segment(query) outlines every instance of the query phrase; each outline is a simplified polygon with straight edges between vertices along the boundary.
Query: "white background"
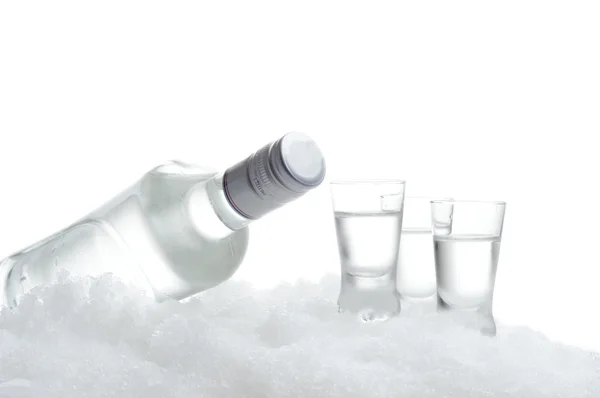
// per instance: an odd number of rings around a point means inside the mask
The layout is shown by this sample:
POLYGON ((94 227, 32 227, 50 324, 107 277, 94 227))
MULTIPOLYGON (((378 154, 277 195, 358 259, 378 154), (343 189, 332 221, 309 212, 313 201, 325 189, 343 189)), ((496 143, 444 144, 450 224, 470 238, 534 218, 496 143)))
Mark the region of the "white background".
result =
MULTIPOLYGON (((600 114, 600 9, 594 2, 572 1, 456 1, 382 2, 328 1, 274 2, 121 1, 1 1, 0 5, 0 258, 60 229, 102 203, 156 164, 168 159, 182 159, 223 169, 288 131, 302 131, 312 136, 326 153, 330 179, 341 177, 395 177, 406 179, 408 195, 440 195, 463 199, 496 199, 508 202, 496 291, 495 312, 500 321, 528 325, 559 340, 600 351, 600 263, 598 252, 600 233, 599 152, 600 114)), ((263 286, 305 277, 315 280, 326 272, 339 272, 328 186, 324 186, 252 226, 251 248, 238 275, 263 286)))

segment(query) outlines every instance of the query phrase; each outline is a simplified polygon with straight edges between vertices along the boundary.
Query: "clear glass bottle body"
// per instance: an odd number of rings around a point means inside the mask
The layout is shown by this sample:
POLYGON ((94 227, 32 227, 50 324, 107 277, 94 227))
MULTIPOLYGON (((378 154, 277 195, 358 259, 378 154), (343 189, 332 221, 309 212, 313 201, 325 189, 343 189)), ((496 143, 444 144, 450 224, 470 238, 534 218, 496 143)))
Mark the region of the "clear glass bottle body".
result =
POLYGON ((180 162, 168 162, 146 173, 139 181, 106 204, 59 232, 0 261, 0 303, 10 306, 17 305, 20 297, 39 284, 52 283, 63 269, 74 275, 96 275, 111 273, 144 289, 159 300, 167 298, 181 299, 215 286, 229 278, 241 264, 247 249, 249 220, 238 214, 228 203, 223 190, 223 173, 180 162))

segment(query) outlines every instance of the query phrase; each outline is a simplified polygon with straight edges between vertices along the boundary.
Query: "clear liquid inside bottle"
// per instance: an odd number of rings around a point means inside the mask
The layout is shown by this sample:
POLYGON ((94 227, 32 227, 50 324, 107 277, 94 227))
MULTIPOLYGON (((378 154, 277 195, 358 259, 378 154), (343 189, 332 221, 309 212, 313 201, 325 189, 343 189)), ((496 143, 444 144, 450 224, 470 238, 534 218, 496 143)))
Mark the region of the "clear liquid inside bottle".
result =
POLYGON ((227 207, 221 185, 222 177, 216 171, 179 162, 169 162, 152 170, 136 183, 105 205, 63 230, 7 258, 0 263, 0 277, 4 284, 0 290, 5 305, 16 306, 22 295, 38 285, 54 282, 62 269, 74 275, 98 275, 110 273, 145 290, 160 300, 167 298, 181 299, 214 286, 229 278, 238 268, 245 254, 248 241, 248 232, 242 217, 236 217, 227 207))

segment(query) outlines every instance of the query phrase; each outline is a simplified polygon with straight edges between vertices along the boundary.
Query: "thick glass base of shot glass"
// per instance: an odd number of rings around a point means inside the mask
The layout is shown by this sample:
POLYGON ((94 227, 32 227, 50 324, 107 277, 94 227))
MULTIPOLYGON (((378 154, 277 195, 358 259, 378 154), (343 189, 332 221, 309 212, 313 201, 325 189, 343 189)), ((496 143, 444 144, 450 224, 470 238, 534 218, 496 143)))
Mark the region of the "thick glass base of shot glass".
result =
POLYGON ((403 313, 435 313, 437 310, 438 302, 437 293, 426 297, 410 297, 399 293, 401 306, 403 313))
POLYGON ((482 335, 492 337, 496 336, 497 332, 496 322, 493 315, 491 302, 475 308, 458 308, 451 305, 444 301, 444 299, 437 293, 436 298, 438 312, 451 312, 453 319, 468 328, 478 330, 482 335))
POLYGON ((400 314, 401 308, 400 297, 396 289, 395 278, 393 274, 384 274, 383 276, 373 277, 355 276, 348 273, 342 273, 340 294, 338 300, 338 308, 339 312, 347 312, 357 314, 364 322, 377 321, 383 321, 400 314))

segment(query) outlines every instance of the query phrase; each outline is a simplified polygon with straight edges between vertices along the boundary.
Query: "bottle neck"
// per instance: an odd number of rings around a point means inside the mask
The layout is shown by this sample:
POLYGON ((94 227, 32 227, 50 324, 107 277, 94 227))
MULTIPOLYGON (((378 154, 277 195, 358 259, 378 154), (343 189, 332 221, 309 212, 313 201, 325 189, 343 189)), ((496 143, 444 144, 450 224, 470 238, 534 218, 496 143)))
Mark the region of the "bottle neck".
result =
POLYGON ((240 215, 230 204, 225 195, 223 187, 223 179, 224 173, 218 173, 212 177, 197 184, 188 192, 186 199, 186 208, 191 224, 198 233, 202 235, 205 239, 214 240, 220 240, 226 238, 235 232, 241 230, 250 224, 251 220, 240 215))
POLYGON ((317 186, 323 181, 325 170, 324 159, 316 144, 302 133, 290 133, 266 145, 245 159, 230 167, 224 172, 216 174, 206 181, 193 188, 189 197, 189 212, 195 225, 216 238, 220 238, 246 227, 252 222, 298 198, 317 186))
POLYGON ((254 220, 246 217, 245 217, 237 210, 235 208, 227 197, 224 181, 226 173, 222 172, 217 174, 207 181, 206 188, 207 195, 214 211, 220 220, 231 230, 236 231, 246 227, 254 220))

